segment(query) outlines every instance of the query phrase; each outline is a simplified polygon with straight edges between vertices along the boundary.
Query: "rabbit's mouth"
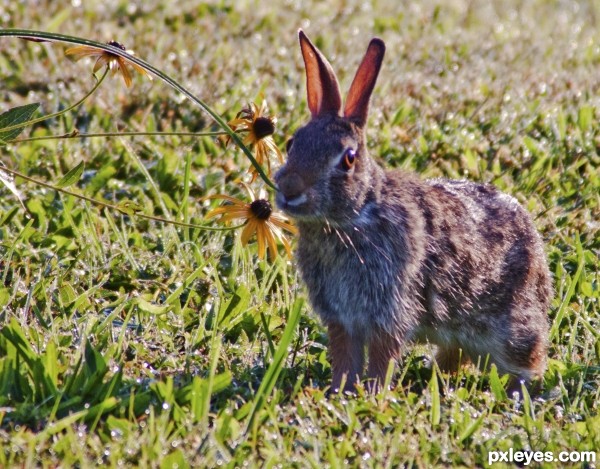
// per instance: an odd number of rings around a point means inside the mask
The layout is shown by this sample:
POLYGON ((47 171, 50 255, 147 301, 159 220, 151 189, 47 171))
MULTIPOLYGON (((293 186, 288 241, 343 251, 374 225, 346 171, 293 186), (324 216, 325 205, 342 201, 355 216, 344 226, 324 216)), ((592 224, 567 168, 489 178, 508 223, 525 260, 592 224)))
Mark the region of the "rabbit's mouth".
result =
POLYGON ((305 207, 308 201, 307 193, 302 193, 296 196, 292 197, 288 197, 284 195, 280 190, 276 195, 276 203, 279 208, 289 214, 292 215, 299 212, 302 213, 307 209, 305 207))
POLYGON ((296 219, 314 219, 316 215, 310 199, 306 192, 303 192, 298 195, 292 197, 284 195, 280 190, 279 192, 277 192, 275 200, 278 208, 285 212, 289 216, 296 219))

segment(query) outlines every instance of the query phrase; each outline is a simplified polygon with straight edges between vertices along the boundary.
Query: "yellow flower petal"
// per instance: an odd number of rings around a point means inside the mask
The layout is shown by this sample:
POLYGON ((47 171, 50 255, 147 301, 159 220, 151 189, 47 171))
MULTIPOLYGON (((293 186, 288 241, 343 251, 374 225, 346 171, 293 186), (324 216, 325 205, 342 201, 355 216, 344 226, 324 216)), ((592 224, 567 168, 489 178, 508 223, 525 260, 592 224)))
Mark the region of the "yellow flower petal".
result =
POLYGON ((73 60, 78 60, 84 57, 91 56, 99 56, 103 55, 104 51, 100 49, 91 46, 81 45, 82 46, 77 46, 69 48, 65 52, 66 55, 74 55, 73 60))
POLYGON ((243 144, 247 146, 251 146, 256 144, 257 142, 257 140, 253 132, 250 131, 245 137, 243 141, 243 144))
POLYGON ((258 223, 257 228, 258 253, 258 257, 261 259, 264 259, 265 253, 265 235, 264 231, 265 227, 264 224, 258 223))
POLYGON ((222 194, 203 197, 203 200, 221 199, 231 203, 216 208, 208 212, 205 218, 220 216, 218 222, 226 222, 237 219, 245 219, 246 223, 240 235, 241 246, 247 246, 253 235, 256 234, 257 244, 257 254, 260 259, 264 259, 267 254, 269 259, 274 259, 278 254, 278 243, 282 243, 288 256, 291 256, 291 246, 284 234, 284 230, 291 233, 296 233, 296 229, 285 217, 269 208, 268 211, 263 210, 266 205, 270 206, 266 193, 261 190, 257 195, 248 184, 243 184, 252 203, 247 202, 222 194), (251 204, 258 201, 262 202, 256 206, 251 204))
POLYGON ((236 205, 241 206, 245 206, 248 204, 247 203, 239 199, 229 196, 223 194, 219 194, 217 195, 212 195, 203 197, 203 200, 207 200, 222 199, 230 202, 236 205))
POLYGON ((109 63, 111 59, 109 56, 105 55, 101 55, 97 60, 93 68, 93 73, 95 73, 104 66, 108 63, 109 63))
POLYGON ((286 237, 282 237, 281 240, 282 244, 283 244, 287 254, 290 259, 292 256, 291 247, 289 242, 286 237))
MULTIPOLYGON (((239 208, 235 206, 223 206, 214 209, 208 212, 205 217, 207 219, 213 218, 219 215, 225 214, 233 217, 234 218, 246 218, 248 214, 248 210, 244 208, 239 208)), ((223 215, 222 220, 225 215, 223 215)))
POLYGON ((127 62, 140 74, 146 76, 149 80, 153 80, 153 76, 146 70, 142 67, 137 64, 132 62, 127 62))
POLYGON ((286 230, 287 231, 293 234, 297 234, 297 228, 293 225, 289 223, 284 221, 279 215, 280 214, 273 213, 270 218, 270 222, 274 225, 286 230))
MULTIPOLYGON (((141 74, 146 76, 152 80, 152 77, 144 68, 132 62, 125 58, 108 51, 91 46, 87 46, 83 45, 70 48, 64 52, 68 55, 73 55, 76 61, 84 57, 96 57, 98 58, 93 68, 93 73, 95 73, 104 66, 106 65, 115 73, 120 72, 127 87, 130 87, 132 83, 132 78, 129 66, 141 74)), ((111 40, 108 44, 113 46, 117 46, 125 51, 123 46, 111 40)), ((127 51, 128 53, 133 54, 133 51, 127 51)))
POLYGON ((120 71, 125 83, 126 87, 130 87, 132 83, 132 79, 131 75, 129 71, 128 64, 129 62, 125 59, 121 57, 119 57, 115 60, 117 60, 119 71, 120 71))
POLYGON ((228 122, 228 125, 233 128, 241 126, 245 126, 247 131, 249 125, 251 124, 251 121, 247 119, 243 118, 235 118, 228 122))
POLYGON ((219 220, 225 222, 238 219, 248 219, 249 215, 248 211, 242 211, 244 212, 238 211, 240 212, 228 213, 224 214, 219 220))
POLYGON ((274 153, 280 163, 283 163, 283 156, 281 152, 271 137, 265 137, 264 142, 265 146, 267 146, 271 153, 274 153))
POLYGON ((264 227, 265 237, 268 243, 269 249, 270 258, 273 259, 278 256, 277 246, 276 242, 275 237, 269 227, 265 225, 264 227))
POLYGON ((255 220, 253 219, 249 219, 247 223, 242 232, 241 237, 242 246, 246 246, 250 238, 254 233, 257 229, 257 225, 255 220))

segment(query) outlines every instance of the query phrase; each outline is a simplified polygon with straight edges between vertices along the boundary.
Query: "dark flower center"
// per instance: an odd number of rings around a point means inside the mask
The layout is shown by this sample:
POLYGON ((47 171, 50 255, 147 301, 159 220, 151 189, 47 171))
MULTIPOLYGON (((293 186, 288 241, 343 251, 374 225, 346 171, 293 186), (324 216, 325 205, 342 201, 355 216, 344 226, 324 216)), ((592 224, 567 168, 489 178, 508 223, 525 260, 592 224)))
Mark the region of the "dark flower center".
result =
POLYGON ((257 199, 250 204, 250 210, 258 219, 263 220, 268 220, 272 212, 272 207, 269 201, 262 199, 257 199))
POLYGON ((107 44, 114 47, 118 48, 124 51, 126 51, 126 47, 120 43, 116 41, 112 40, 107 43, 107 44))
POLYGON ((275 130, 275 126, 273 122, 270 118, 264 117, 259 117, 255 119, 252 127, 255 135, 257 139, 261 139, 268 136, 273 134, 275 130))

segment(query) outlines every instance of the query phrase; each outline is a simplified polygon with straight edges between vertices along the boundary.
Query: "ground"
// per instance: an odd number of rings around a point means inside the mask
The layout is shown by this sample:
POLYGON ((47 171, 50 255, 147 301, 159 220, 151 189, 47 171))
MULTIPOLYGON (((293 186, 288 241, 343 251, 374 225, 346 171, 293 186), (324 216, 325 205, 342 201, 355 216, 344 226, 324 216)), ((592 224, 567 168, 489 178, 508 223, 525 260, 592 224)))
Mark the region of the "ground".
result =
MULTIPOLYGON (((326 395, 331 373, 327 358, 325 330, 311 310, 293 260, 281 249, 276 261, 258 260, 256 243, 241 247, 239 233, 186 228, 117 212, 19 178, 15 181, 27 210, 5 186, 0 191, 0 467, 75 466, 210 467, 214 466, 355 467, 487 467, 492 451, 527 450, 548 452, 597 451, 600 444, 600 321, 599 317, 600 191, 599 163, 600 8, 592 2, 356 1, 267 3, 190 0, 186 2, 70 2, 4 2, 0 7, 0 27, 51 31, 102 41, 116 40, 190 90, 227 120, 250 102, 267 101, 269 114, 278 117, 274 139, 283 151, 287 139, 308 117, 297 31, 301 26, 331 61, 345 91, 371 36, 384 39, 388 53, 373 97, 368 136, 371 153, 387 166, 416 171, 422 178, 443 176, 489 182, 517 198, 532 214, 545 242, 556 293, 549 315, 552 322, 549 365, 539 392, 514 400, 507 396, 496 373, 467 368, 452 376, 437 371, 429 347, 412 348, 391 378, 391 389, 376 395, 326 395)), ((238 181, 247 179, 248 161, 233 145, 225 148, 215 137, 153 136, 31 140, 0 146, 1 164, 53 185, 82 161, 86 169, 68 189, 111 204, 136 203, 147 215, 219 227, 204 216, 221 202, 202 198, 215 193, 246 197, 238 181)), ((196 132, 219 129, 199 106, 159 81, 134 74, 131 88, 112 76, 77 110, 24 129, 20 139, 80 132, 196 132)), ((94 84, 91 62, 70 60, 64 54, 67 44, 38 43, 0 36, 0 111, 33 102, 42 103, 38 115, 54 113, 78 101, 94 84)))

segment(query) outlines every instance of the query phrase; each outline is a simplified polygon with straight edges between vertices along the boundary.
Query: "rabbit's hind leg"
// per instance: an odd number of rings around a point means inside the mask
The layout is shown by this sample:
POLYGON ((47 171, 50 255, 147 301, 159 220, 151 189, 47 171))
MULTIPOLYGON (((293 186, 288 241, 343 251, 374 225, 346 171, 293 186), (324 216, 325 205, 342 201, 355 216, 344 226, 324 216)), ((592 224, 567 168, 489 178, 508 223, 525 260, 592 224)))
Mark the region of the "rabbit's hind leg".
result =
POLYGON ((492 358, 497 364, 500 373, 509 373, 510 377, 507 387, 508 394, 511 395, 515 392, 521 393, 521 383, 525 383, 530 393, 535 393, 541 389, 541 380, 546 369, 548 348, 546 339, 537 337, 532 333, 529 337, 525 338, 521 337, 518 341, 511 341, 506 347, 506 352, 502 355, 502 359, 492 358))
POLYGON ((458 347, 446 346, 438 346, 435 356, 436 363, 442 371, 450 374, 455 373, 459 370, 459 368, 471 362, 469 357, 465 354, 463 350, 458 347))
POLYGON ((538 334, 532 329, 521 331, 516 327, 503 338, 496 336, 485 342, 489 347, 478 349, 480 357, 479 366, 495 364, 500 375, 509 374, 510 378, 507 385, 507 392, 510 396, 514 392, 521 393, 521 383, 525 383, 530 391, 534 391, 537 387, 531 383, 542 378, 546 367, 547 351, 547 341, 544 334, 538 334), (483 359, 488 355, 490 359, 483 359))

